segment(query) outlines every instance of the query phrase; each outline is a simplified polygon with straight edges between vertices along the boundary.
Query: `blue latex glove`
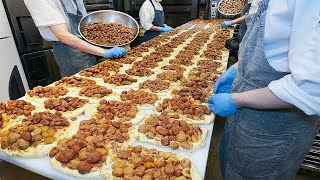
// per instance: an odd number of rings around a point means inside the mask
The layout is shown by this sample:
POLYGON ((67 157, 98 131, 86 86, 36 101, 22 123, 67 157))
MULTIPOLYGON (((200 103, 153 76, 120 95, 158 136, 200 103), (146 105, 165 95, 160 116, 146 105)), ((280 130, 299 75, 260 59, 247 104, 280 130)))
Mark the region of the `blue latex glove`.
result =
POLYGON ((217 94, 222 93, 233 93, 231 91, 232 85, 223 85, 221 86, 220 86, 217 94))
POLYGON ((234 22, 232 21, 225 21, 221 23, 221 27, 224 28, 230 27, 230 26, 234 25, 234 22))
POLYGON ((167 25, 168 24, 164 24, 165 27, 170 28, 170 31, 174 29, 172 27, 167 25))
POLYGON ((232 65, 228 70, 221 75, 216 82, 214 87, 213 92, 215 94, 226 92, 229 93, 227 92, 231 93, 231 87, 237 75, 237 71, 232 65))
POLYGON ((126 55, 127 51, 123 48, 117 47, 113 47, 112 49, 108 50, 107 49, 104 53, 104 58, 117 57, 115 58, 124 57, 122 56, 126 55))
POLYGON ((165 24, 164 23, 164 27, 160 27, 159 30, 159 31, 164 32, 170 32, 173 28, 165 24))
POLYGON ((227 117, 233 114, 237 111, 239 107, 233 102, 232 98, 232 94, 228 93, 223 93, 221 94, 217 94, 213 96, 208 99, 209 107, 210 110, 214 113, 219 115, 223 117, 227 117))

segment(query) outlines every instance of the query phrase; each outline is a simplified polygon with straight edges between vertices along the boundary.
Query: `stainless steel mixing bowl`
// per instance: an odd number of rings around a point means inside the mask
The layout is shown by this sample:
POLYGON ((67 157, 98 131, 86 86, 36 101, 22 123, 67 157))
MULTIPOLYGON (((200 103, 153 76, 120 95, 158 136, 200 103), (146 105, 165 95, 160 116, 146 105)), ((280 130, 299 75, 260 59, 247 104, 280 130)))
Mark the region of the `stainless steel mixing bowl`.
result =
POLYGON ((223 12, 220 8, 220 7, 224 0, 221 0, 218 4, 218 12, 222 14, 223 16, 223 18, 232 19, 236 19, 234 18, 240 17, 241 13, 241 12, 234 14, 228 14, 223 12))
POLYGON ((88 14, 82 18, 78 27, 79 32, 83 39, 84 39, 92 44, 103 47, 110 48, 114 47, 115 46, 124 46, 131 43, 139 34, 139 26, 135 19, 127 14, 126 14, 122 12, 111 10, 99 10, 101 11, 96 11, 88 14), (83 32, 85 26, 95 22, 102 22, 109 23, 111 22, 115 23, 122 24, 131 28, 132 28, 133 32, 134 32, 135 36, 130 42, 124 44, 120 44, 112 46, 108 46, 100 44, 97 44, 91 41, 84 37, 82 32, 83 32))

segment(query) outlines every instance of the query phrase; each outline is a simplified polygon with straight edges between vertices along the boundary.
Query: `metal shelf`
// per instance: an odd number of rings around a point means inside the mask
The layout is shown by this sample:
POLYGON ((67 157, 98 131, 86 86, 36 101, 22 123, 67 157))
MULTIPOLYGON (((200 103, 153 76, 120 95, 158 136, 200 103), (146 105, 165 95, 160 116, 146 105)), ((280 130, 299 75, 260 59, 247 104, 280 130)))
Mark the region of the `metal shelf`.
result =
POLYGON ((318 133, 308 154, 305 158, 304 163, 303 161, 302 168, 303 168, 314 171, 320 172, 320 133, 318 133))

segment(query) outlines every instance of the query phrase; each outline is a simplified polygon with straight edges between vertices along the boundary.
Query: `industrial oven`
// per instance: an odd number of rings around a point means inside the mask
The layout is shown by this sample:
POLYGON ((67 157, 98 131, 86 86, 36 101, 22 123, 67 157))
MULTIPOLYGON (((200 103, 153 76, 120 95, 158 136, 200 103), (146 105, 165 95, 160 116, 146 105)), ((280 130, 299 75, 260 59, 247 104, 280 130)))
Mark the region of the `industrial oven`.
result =
POLYGON ((17 47, 22 64, 27 78, 30 89, 38 85, 47 85, 59 79, 60 75, 58 67, 54 59, 52 51, 52 44, 46 41, 42 38, 31 17, 25 5, 23 0, 2 0, 11 26, 12 31, 17 47))
MULTIPOLYGON (((119 4, 118 1, 108 0, 84 0, 84 1, 86 8, 87 12, 90 12, 100 10, 117 9, 118 9, 119 4)), ((121 4, 120 5, 121 7, 121 4)))

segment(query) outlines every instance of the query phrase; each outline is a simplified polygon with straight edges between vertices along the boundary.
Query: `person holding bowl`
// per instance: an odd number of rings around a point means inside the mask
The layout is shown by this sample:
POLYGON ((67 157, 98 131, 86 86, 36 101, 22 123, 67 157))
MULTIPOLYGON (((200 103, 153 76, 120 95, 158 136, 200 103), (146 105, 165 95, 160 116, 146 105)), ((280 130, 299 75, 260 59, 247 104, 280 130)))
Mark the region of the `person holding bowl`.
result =
POLYGON ((94 55, 106 58, 114 57, 118 58, 124 56, 126 52, 125 48, 115 47, 109 50, 106 50, 100 47, 95 46, 81 39, 81 37, 78 31, 78 26, 82 17, 86 15, 87 13, 84 6, 83 0, 24 0, 25 3, 35 23, 44 39, 54 42, 53 47, 53 53, 60 70, 61 77, 73 75, 86 68, 96 65, 98 63, 94 55))

